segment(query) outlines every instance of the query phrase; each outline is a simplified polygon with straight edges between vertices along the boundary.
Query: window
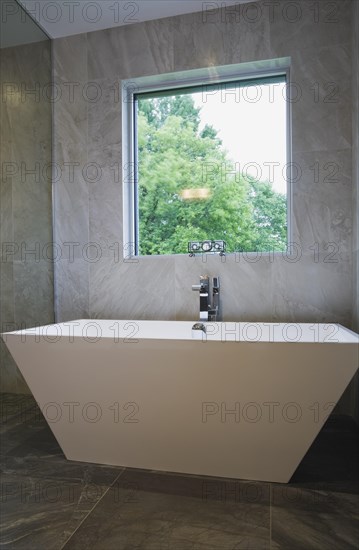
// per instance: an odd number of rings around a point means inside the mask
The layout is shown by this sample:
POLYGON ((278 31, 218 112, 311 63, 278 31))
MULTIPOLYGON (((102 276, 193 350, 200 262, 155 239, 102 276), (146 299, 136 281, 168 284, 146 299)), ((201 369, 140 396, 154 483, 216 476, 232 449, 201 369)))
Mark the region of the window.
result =
POLYGON ((286 251, 288 239, 288 220, 290 208, 289 148, 288 71, 281 69, 262 75, 216 78, 216 82, 204 82, 202 74, 196 79, 180 79, 180 84, 150 86, 132 82, 125 135, 128 179, 125 179, 125 214, 128 218, 126 243, 130 243, 131 253, 137 255, 186 254, 189 241, 217 240, 226 242, 226 253, 286 251))

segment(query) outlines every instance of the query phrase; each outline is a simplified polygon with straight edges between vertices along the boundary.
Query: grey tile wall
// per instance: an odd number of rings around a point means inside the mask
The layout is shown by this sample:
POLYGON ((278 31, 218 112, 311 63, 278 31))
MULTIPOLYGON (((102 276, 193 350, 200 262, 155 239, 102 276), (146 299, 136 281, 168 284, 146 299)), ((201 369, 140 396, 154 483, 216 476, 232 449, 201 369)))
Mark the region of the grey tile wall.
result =
POLYGON ((278 4, 272 12, 265 2, 210 12, 193 14, 101 31, 55 41, 55 69, 57 78, 64 81, 73 78, 82 85, 87 81, 96 84, 101 91, 100 99, 90 102, 80 98, 73 117, 70 105, 60 101, 55 108, 56 154, 60 162, 64 157, 83 162, 95 162, 102 168, 101 180, 94 183, 57 186, 56 233, 61 242, 68 238, 85 244, 86 238, 101 245, 101 259, 92 263, 83 257, 78 259, 87 265, 89 276, 89 312, 91 316, 131 317, 142 316, 157 318, 192 318, 196 311, 190 286, 204 269, 222 275, 223 319, 256 319, 336 321, 350 324, 352 293, 352 216, 351 35, 351 1, 338 2, 332 14, 327 6, 319 5, 319 13, 312 12, 309 2, 302 2, 298 14, 285 1, 278 4), (140 258, 139 263, 118 265, 109 247, 115 243, 122 244, 122 200, 121 181, 115 177, 113 166, 121 161, 121 107, 117 90, 121 79, 206 66, 250 61, 291 55, 293 79, 301 90, 301 98, 293 104, 293 159, 301 168, 301 178, 294 185, 293 233, 301 249, 301 258, 293 264, 278 256, 274 263, 262 257, 258 262, 228 257, 225 264, 209 258, 207 266, 188 257, 166 258, 140 258), (333 82, 338 86, 333 102, 324 101, 331 89, 326 87, 333 82), (144 290, 142 300, 138 300, 138 293, 128 291, 138 284, 140 277, 144 290), (312 247, 317 242, 321 253, 319 262, 315 262, 312 247), (313 163, 320 164, 319 181, 314 181, 313 163), (337 165, 335 178, 329 178, 331 163, 337 165), (152 301, 154 295, 168 295, 173 298, 152 301), (319 100, 312 89, 316 83, 319 87, 319 100), (333 241, 336 249, 326 248, 333 241))
MULTIPOLYGON (((46 92, 51 81, 51 42, 42 41, 23 46, 1 49, 1 74, 0 127, 2 172, 0 181, 1 253, 0 283, 1 287, 1 332, 18 328, 51 323, 54 319, 54 301, 53 267, 51 258, 52 224, 51 156, 52 151, 51 102, 47 100, 46 92)), ((29 393, 28 387, 1 340, 0 345, 1 377, 0 391, 19 393, 29 393)))
POLYGON ((354 324, 357 330, 359 330, 359 6, 358 2, 353 2, 353 39, 352 44, 353 60, 352 64, 353 84, 353 107, 352 111, 353 129, 353 216, 354 236, 353 249, 354 255, 353 259, 354 273, 354 305, 354 324))
MULTIPOLYGON (((359 2, 353 2, 352 20, 353 24, 352 54, 353 58, 352 66, 353 82, 353 108, 352 112, 353 128, 353 225, 354 229, 353 252, 353 327, 359 333, 359 2)), ((358 372, 351 386, 351 409, 356 420, 359 424, 359 375, 358 372)))
POLYGON ((60 243, 68 239, 78 241, 76 268, 64 258, 57 268, 57 314, 59 320, 66 320, 87 314, 92 317, 116 318, 193 319, 197 316, 197 300, 190 287, 205 272, 222 277, 223 320, 240 320, 338 322, 351 327, 353 314, 353 226, 352 129, 352 1, 343 0, 328 4, 311 2, 290 3, 283 0, 269 7, 268 2, 260 2, 211 12, 192 14, 56 40, 54 49, 56 78, 63 83, 73 78, 82 88, 88 82, 102 93, 96 101, 76 95, 76 107, 63 99, 55 105, 55 152, 58 160, 68 159, 82 163, 96 162, 101 168, 101 177, 94 182, 84 182, 81 174, 72 186, 60 181, 56 188, 56 237, 60 243), (292 78, 301 93, 299 99, 293 103, 293 161, 300 167, 301 176, 293 185, 293 238, 301 252, 296 263, 277 255, 274 259, 229 256, 222 262, 219 258, 195 259, 184 256, 142 258, 132 263, 124 262, 122 254, 122 183, 115 167, 121 165, 121 107, 119 89, 121 79, 188 69, 274 58, 290 56, 292 61, 292 78), (97 243, 97 261, 89 260, 81 249, 87 241, 97 243), (313 164, 319 167, 319 180, 314 179, 313 164), (316 246, 321 254, 315 255, 316 246))
POLYGON ((82 257, 84 248, 89 242, 89 200, 89 186, 86 176, 88 154, 87 149, 88 117, 86 96, 91 90, 87 85, 87 35, 80 35, 54 41, 53 49, 54 61, 54 81, 59 93, 59 99, 54 104, 54 160, 60 172, 54 183, 54 239, 58 252, 58 258, 54 265, 56 286, 55 299, 56 319, 81 318, 89 316, 89 265, 82 257))

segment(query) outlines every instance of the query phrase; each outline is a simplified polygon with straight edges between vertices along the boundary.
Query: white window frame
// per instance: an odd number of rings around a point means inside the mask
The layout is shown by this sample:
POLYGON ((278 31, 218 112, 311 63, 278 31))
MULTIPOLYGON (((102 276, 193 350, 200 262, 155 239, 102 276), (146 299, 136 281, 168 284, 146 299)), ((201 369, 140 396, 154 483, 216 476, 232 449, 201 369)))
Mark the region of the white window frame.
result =
MULTIPOLYGON (((290 73, 291 59, 287 57, 277 59, 205 68, 130 79, 122 81, 122 168, 123 204, 123 249, 124 259, 139 257, 136 230, 136 219, 138 215, 136 201, 136 173, 137 153, 135 143, 135 95, 140 93, 160 91, 212 84, 224 84, 229 82, 277 76, 285 76, 287 85, 287 137, 286 141, 287 167, 287 240, 288 246, 292 241, 292 140, 291 107, 292 103, 290 73)), ((272 252, 263 251, 264 255, 272 252)), ((252 251, 255 255, 259 252, 252 251)))

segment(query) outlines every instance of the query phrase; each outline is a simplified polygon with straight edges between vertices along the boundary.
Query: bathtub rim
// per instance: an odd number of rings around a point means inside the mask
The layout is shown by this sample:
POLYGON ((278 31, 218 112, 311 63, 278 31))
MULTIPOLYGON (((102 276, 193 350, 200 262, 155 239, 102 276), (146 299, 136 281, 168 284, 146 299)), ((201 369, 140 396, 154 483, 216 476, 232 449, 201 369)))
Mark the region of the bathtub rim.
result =
POLYGON ((225 321, 214 323, 205 323, 210 330, 207 335, 201 334, 199 339, 191 328, 197 321, 112 319, 89 319, 83 318, 57 323, 43 325, 36 327, 1 333, 1 336, 5 342, 8 336, 34 337, 38 339, 52 340, 54 342, 64 338, 87 340, 92 343, 96 340, 131 340, 135 341, 140 340, 199 342, 238 343, 266 344, 273 343, 289 344, 293 343, 314 344, 351 344, 358 345, 359 352, 359 335, 350 329, 338 323, 290 322, 225 321), (254 328, 261 331, 260 335, 256 334, 252 337, 248 337, 248 331, 254 328), (294 327, 300 330, 300 335, 290 336, 288 331, 294 327), (116 324, 120 325, 128 332, 116 333, 116 324), (335 334, 327 332, 331 330, 336 330, 335 334), (172 330, 177 328, 177 334, 172 330), (335 338, 336 334, 339 338, 335 338))

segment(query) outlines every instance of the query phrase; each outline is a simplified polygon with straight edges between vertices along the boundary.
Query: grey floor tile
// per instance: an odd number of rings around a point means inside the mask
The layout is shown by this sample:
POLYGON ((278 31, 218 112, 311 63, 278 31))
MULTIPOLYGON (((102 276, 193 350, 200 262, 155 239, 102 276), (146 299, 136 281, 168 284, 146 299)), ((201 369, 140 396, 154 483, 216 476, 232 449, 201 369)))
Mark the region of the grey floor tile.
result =
POLYGON ((1 454, 7 454, 22 457, 53 458, 64 457, 63 453, 58 443, 51 430, 44 419, 38 416, 37 411, 31 416, 27 417, 22 423, 21 420, 0 436, 0 450, 1 454))
POLYGON ((54 550, 60 549, 76 528, 96 504, 97 500, 105 494, 107 487, 93 484, 67 480, 39 478, 34 478, 27 476, 3 474, 1 484, 2 522, 0 541, 0 547, 21 549, 54 550))
POLYGON ((357 550, 359 546, 359 525, 358 521, 359 505, 359 496, 355 494, 321 491, 316 491, 288 486, 273 486, 271 513, 272 519, 272 540, 280 549, 303 550, 357 550))
POLYGON ((37 406, 36 402, 32 395, 23 395, 3 393, 0 399, 0 433, 7 430, 15 419, 19 419, 22 420, 31 410, 33 413, 37 406))
POLYGON ((1 475, 13 477, 18 476, 29 477, 33 479, 50 479, 51 481, 70 482, 94 485, 103 485, 108 487, 113 484, 119 475, 125 469, 118 467, 112 467, 88 463, 69 461, 64 457, 56 461, 41 458, 25 457, 15 457, 6 455, 0 457, 0 467, 1 475))
POLYGON ((7 456, 2 458, 1 491, 0 496, 2 512, 1 517, 0 547, 33 550, 60 550, 65 543, 108 490, 110 486, 121 473, 121 469, 103 467, 71 462, 64 464, 35 459, 22 459, 7 456))
POLYGON ((207 478, 180 476, 131 470, 126 470, 116 482, 87 519, 66 544, 65 550, 97 549, 108 550, 139 549, 143 550, 162 549, 199 549, 234 550, 243 548, 262 550, 270 548, 270 527, 269 486, 265 484, 252 484, 226 480, 211 480, 207 478), (208 486, 203 494, 203 486, 210 482, 215 484, 208 493, 208 486))

